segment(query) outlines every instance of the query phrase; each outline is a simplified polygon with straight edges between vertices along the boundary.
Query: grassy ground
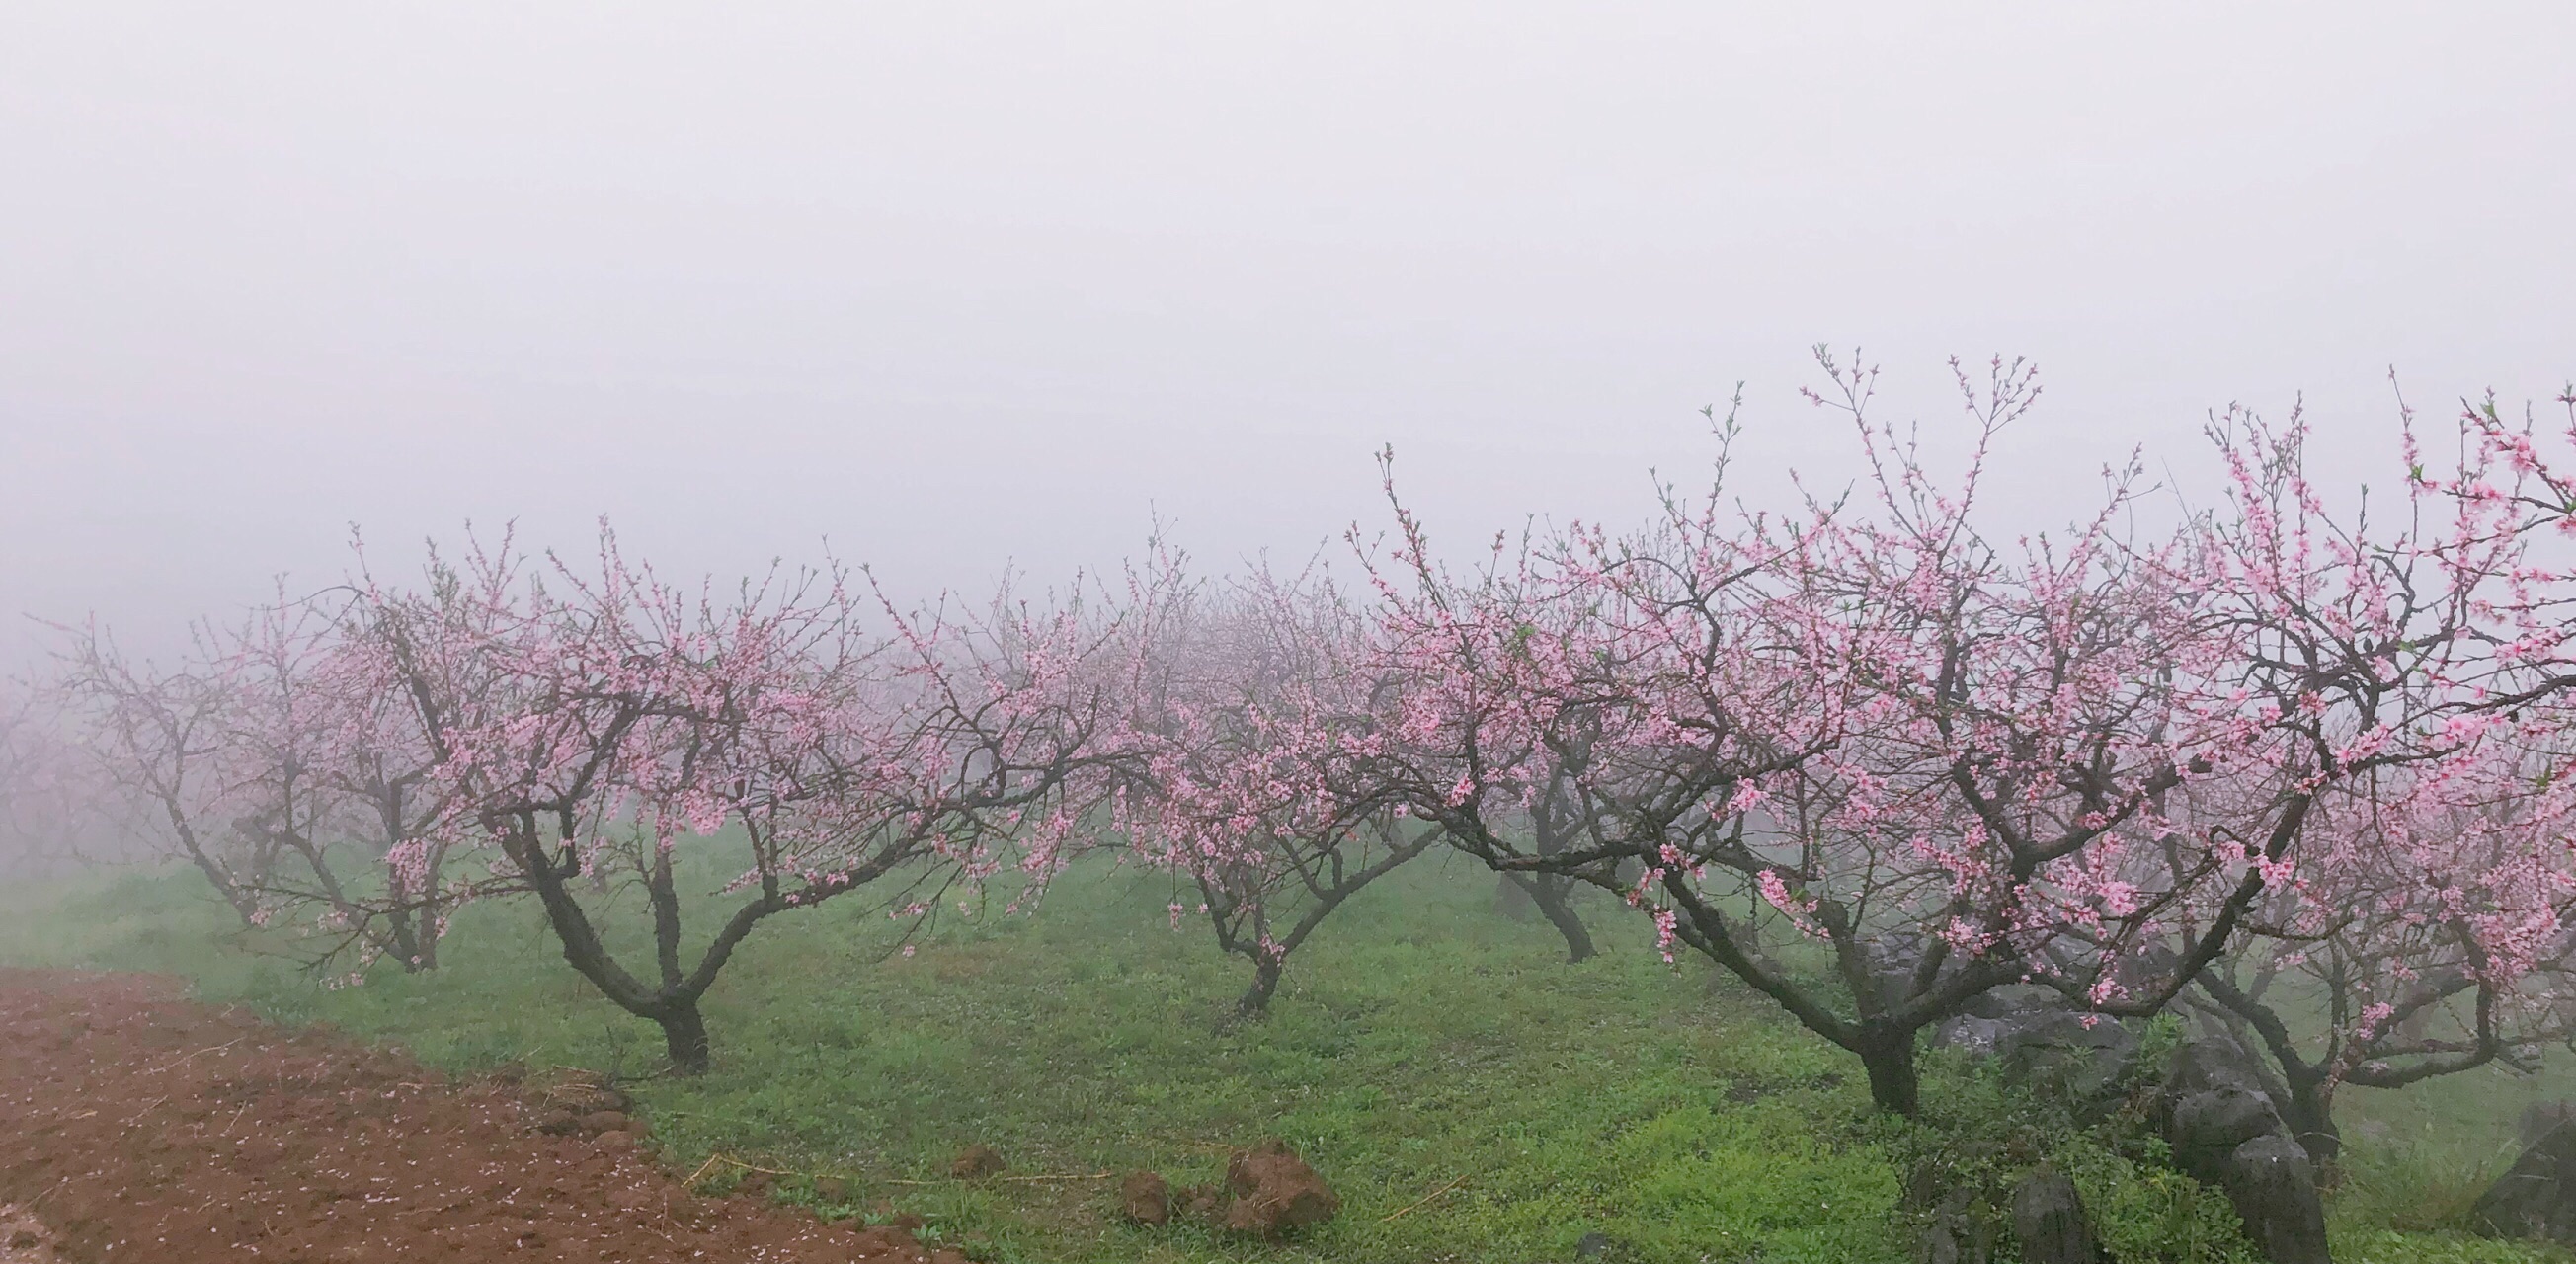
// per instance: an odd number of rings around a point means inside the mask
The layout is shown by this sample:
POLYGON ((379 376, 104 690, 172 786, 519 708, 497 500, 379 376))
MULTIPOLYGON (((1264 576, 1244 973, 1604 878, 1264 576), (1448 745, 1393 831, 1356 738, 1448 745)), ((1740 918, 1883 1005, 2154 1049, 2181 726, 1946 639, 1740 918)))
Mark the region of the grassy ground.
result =
MULTIPOLYGON (((1222 1022, 1245 980, 1241 962, 1218 957, 1194 923, 1175 935, 1161 913, 1169 888, 1141 875, 1089 870, 1067 878, 1035 918, 949 917, 908 957, 893 954, 894 927, 851 906, 777 919, 738 955, 710 1000, 717 1067, 702 1080, 648 1082, 638 1090, 671 1165, 693 1170, 713 1154, 849 1181, 838 1210, 900 1208, 991 1261, 1563 1261, 1596 1232, 1619 1261, 1899 1261, 1897 1129, 1872 1115, 1855 1066, 1739 987, 1661 963, 1615 907, 1593 909, 1605 955, 1568 967, 1550 930, 1493 915, 1490 878, 1425 864, 1354 901, 1296 961, 1268 1022, 1222 1022), (1345 1197, 1342 1217, 1285 1248, 1226 1242, 1189 1229, 1139 1230, 1116 1220, 1107 1172, 1150 1166, 1185 1184, 1217 1176, 1227 1147, 1280 1135, 1315 1162, 1345 1197), (966 1185, 943 1177, 950 1156, 977 1141, 1001 1149, 1022 1179, 966 1185)), ((553 952, 531 909, 496 904, 467 914, 434 977, 381 976, 360 987, 325 990, 242 938, 190 874, 131 874, 0 894, 0 961, 171 970, 191 976, 208 999, 244 1001, 290 1021, 324 1021, 460 1071, 511 1061, 647 1071, 658 1061, 658 1033, 596 1000, 553 952)), ((2506 1152, 2513 1101, 2487 1084, 2441 1085, 2390 1111, 2359 1106, 2353 1180, 2337 1207, 2338 1256, 2349 1263, 2567 1261, 2576 1257, 2443 1234, 2506 1152)))

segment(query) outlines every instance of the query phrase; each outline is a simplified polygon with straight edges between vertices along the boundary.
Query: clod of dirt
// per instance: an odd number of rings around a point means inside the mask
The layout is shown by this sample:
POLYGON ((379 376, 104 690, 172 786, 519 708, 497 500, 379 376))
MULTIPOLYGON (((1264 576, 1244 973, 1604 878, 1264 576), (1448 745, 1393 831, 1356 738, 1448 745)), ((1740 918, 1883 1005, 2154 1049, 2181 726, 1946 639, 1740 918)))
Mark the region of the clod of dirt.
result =
POLYGON ((947 1247, 924 1247, 908 1229, 892 1224, 862 1228, 857 1235, 860 1261, 909 1261, 915 1264, 970 1264, 968 1257, 961 1252, 947 1247))
POLYGON ((603 1112, 624 1113, 632 1108, 632 1099, 616 1086, 610 1077, 600 1072, 578 1068, 557 1068, 539 1084, 536 1096, 543 1105, 582 1116, 603 1112))
POLYGON ((1007 1163, 999 1153, 991 1147, 983 1144, 974 1144, 967 1147, 958 1154, 950 1168, 951 1175, 958 1179, 977 1179, 994 1175, 1006 1169, 1007 1163))
POLYGON ((1162 1226, 1172 1218, 1172 1196, 1170 1188, 1163 1177, 1151 1171, 1137 1171, 1125 1177, 1121 1185, 1122 1212, 1130 1221, 1147 1226, 1162 1226))
POLYGON ((849 1182, 841 1178, 825 1176, 816 1178, 813 1182, 812 1189, 816 1198, 824 1203, 835 1204, 846 1202, 850 1192, 849 1182))
POLYGON ((1206 1185, 1184 1187, 1173 1190, 1170 1197, 1174 1216, 1214 1224, 1220 1221, 1226 1202, 1222 1181, 1206 1185))
POLYGON ((539 1116, 535 1128, 540 1133, 557 1136, 600 1137, 613 1133, 629 1133, 636 1135, 629 1140, 638 1139, 646 1130, 640 1121, 622 1111, 605 1109, 580 1112, 567 1107, 547 1107, 539 1116))
POLYGON ((1229 1162, 1224 1186, 1231 1196, 1219 1224, 1227 1230, 1276 1238, 1292 1229, 1329 1220, 1338 1212, 1339 1199, 1315 1170, 1292 1151, 1284 1141, 1273 1138, 1249 1150, 1235 1152, 1229 1162))

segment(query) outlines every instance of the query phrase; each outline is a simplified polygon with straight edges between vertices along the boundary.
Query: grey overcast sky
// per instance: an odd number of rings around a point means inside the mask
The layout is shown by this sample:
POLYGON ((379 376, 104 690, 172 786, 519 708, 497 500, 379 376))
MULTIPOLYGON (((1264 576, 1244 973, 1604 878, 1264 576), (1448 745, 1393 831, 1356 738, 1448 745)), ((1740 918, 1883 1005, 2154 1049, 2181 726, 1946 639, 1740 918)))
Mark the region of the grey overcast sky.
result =
POLYGON ((1295 4, 11 4, 0 6, 0 607, 146 627, 258 598, 272 573, 336 575, 348 522, 389 543, 514 518, 538 542, 580 544, 602 512, 641 550, 682 569, 737 570, 832 545, 912 588, 982 584, 1012 559, 1041 576, 1124 555, 1158 512, 1205 558, 1303 549, 1380 511, 1372 451, 1393 442, 1410 496, 1455 540, 1535 513, 1630 520, 1647 509, 1647 467, 1691 474, 1708 454, 1699 408, 1746 381, 1745 472, 1849 472, 1849 436, 1795 398, 1811 343, 1858 344, 1887 368, 1894 411, 1954 431, 1944 358, 2027 353, 2045 369, 2049 401, 2006 454, 2013 512, 2056 515, 2103 461, 2139 443, 2183 466, 2207 409, 2238 400, 2278 414, 2302 391, 2350 477, 2387 476, 2391 366, 2426 409, 2492 387, 2511 400, 2557 394, 2576 362, 2576 4, 2514 4, 1295 4))

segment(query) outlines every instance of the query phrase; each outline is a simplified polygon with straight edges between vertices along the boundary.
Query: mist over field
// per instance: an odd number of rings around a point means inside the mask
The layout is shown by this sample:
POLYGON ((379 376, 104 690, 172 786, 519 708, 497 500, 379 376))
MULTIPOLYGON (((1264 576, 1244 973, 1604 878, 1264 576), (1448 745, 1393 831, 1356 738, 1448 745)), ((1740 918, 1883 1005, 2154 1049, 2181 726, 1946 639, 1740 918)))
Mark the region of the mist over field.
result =
POLYGON ((1577 1260, 1616 1264, 2571 1264, 2576 1237, 2576 10, 2561 6, 1144 4, 4 6, 0 31, 0 1264, 266 1258, 992 1264, 1577 1260))
MULTIPOLYGON (((2567 373, 2576 91, 2561 62, 2572 20, 2557 6, 1916 10, 1624 5, 1602 10, 1430 3, 1222 11, 1193 6, 791 5, 717 15, 664 6, 270 7, 253 16, 174 6, 15 5, 0 20, 0 280, 0 608, 69 620, 96 609, 131 631, 257 599, 275 572, 334 579, 350 522, 387 547, 511 519, 547 545, 579 544, 602 512, 669 567, 734 572, 832 546, 919 591, 982 583, 1011 561, 1047 577, 1132 554, 1157 511, 1206 557, 1302 552, 1380 515, 1370 454, 1392 442, 1411 490, 1459 541, 1535 513, 1628 523, 1646 513, 1646 468, 1693 473, 1707 458, 1699 409, 1746 383, 1746 464, 1849 478, 1852 445, 1796 401, 1812 342, 1861 347, 1889 369, 1892 402, 1945 438, 1947 356, 2028 355, 2045 369, 2051 401, 2006 456, 2035 523, 2078 511, 2095 468, 2137 444, 2188 469, 2206 410, 2239 400, 2276 416, 2304 393, 2326 434, 2388 437, 2392 366, 2426 407, 2493 388, 2509 401, 2554 395, 2567 373)), ((2374 444, 2335 444, 2338 479, 2383 478, 2374 444)))

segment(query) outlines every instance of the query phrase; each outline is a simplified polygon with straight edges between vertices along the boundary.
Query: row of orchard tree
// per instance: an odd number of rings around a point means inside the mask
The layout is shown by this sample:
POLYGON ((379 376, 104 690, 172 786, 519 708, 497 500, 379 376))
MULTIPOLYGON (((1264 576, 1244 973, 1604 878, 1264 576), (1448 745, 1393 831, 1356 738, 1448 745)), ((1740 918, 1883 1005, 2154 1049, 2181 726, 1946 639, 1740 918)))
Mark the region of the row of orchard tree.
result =
POLYGON ((266 604, 171 665, 135 660, 94 627, 66 628, 50 698, 77 761, 10 739, 28 767, 81 765, 253 924, 300 924, 336 973, 433 969, 456 910, 475 899, 533 896, 569 964, 614 1004, 660 1025, 679 1068, 709 1064, 701 1003, 732 952, 771 918, 849 897, 910 919, 988 884, 1022 908, 1073 858, 1096 851, 1176 875, 1173 924, 1197 918, 1251 969, 1246 1011, 1266 1005, 1293 953, 1367 883, 1436 848, 1490 865, 1588 953, 1574 892, 1603 887, 1650 921, 1665 954, 1699 953, 1859 1060, 1879 1106, 1912 1114, 1924 1034, 2000 987, 2039 985, 2108 1018, 2186 1007, 2237 1028, 2268 1054, 2300 1133, 2330 1158, 2338 1086, 2393 1086, 2527 1055, 2567 1033, 2576 704, 2568 622, 2576 577, 2554 554, 2576 520, 2576 491, 2536 455, 2532 425, 2477 406, 2443 429, 2439 461, 2408 440, 2397 503, 2338 513, 2306 476, 2304 429, 2231 414, 2209 429, 2228 476, 2222 497, 2150 531, 2137 470, 2112 471, 2099 512, 2057 533, 2003 540, 1978 529, 1988 449, 2036 394, 2018 365, 1967 381, 1978 453, 1962 478, 1932 477, 1904 438, 1867 417, 1869 377, 1827 362, 1821 404, 1850 414, 1874 471, 1848 494, 1772 514, 1673 489, 1642 531, 1565 526, 1445 562, 1399 497, 1383 535, 1353 534, 1348 567, 1200 578, 1170 551, 1064 591, 898 609, 859 571, 781 572, 734 587, 675 582, 603 543, 579 561, 498 544, 439 556, 398 584, 359 559, 343 585, 266 604), (682 840, 721 832, 747 846, 747 866, 712 897, 679 875, 682 840), (648 920, 641 938, 602 927, 623 908, 648 920))

